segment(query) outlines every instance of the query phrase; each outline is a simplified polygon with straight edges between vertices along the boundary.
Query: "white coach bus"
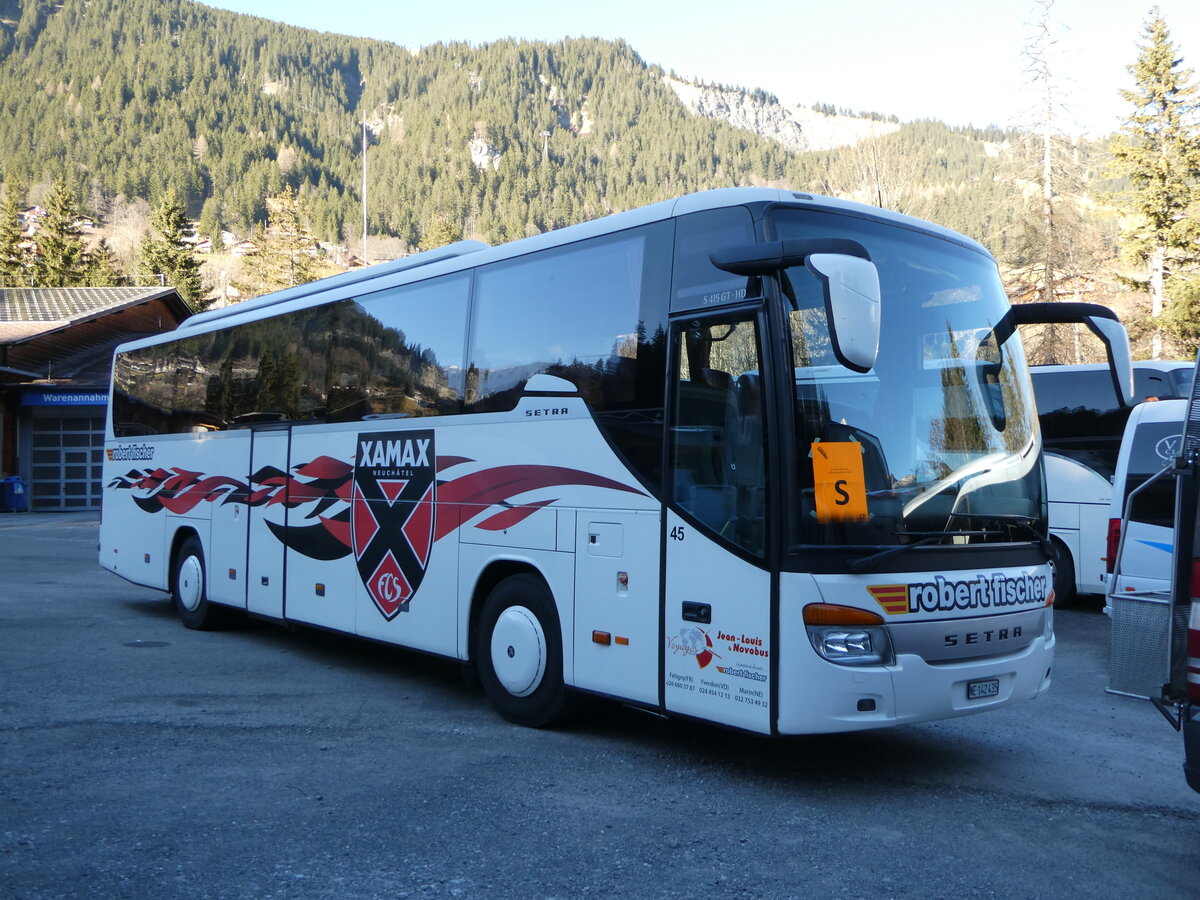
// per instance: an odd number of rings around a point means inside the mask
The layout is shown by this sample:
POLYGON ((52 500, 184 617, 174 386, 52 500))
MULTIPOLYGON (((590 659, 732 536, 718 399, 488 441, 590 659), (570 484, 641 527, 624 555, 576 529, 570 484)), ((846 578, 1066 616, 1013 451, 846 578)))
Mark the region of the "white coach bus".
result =
MULTIPOLYGON (((1049 687, 1054 643, 1042 456, 1029 377, 1015 324, 1041 319, 1034 306, 1009 308, 992 257, 974 241, 927 223, 852 203, 763 188, 700 193, 493 248, 470 241, 194 316, 174 332, 121 345, 114 358, 100 547, 102 566, 135 583, 170 591, 184 625, 208 629, 234 610, 281 622, 311 624, 461 660, 476 671, 488 696, 508 720, 537 727, 559 720, 577 692, 606 696, 658 711, 770 734, 850 731, 973 713, 1036 697, 1049 687)), ((1055 303, 1113 340, 1118 361, 1124 332, 1106 309, 1055 303)))

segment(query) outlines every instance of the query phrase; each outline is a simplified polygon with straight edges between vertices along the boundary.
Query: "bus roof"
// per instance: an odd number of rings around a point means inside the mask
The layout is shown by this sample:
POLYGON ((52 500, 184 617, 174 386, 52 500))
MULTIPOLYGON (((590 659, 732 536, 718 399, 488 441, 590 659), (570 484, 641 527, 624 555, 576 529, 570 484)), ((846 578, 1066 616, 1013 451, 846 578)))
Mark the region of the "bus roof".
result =
POLYGON ((492 247, 480 241, 463 241, 400 259, 325 278, 189 317, 176 330, 120 345, 117 352, 183 338, 285 312, 362 295, 361 286, 371 282, 373 292, 610 233, 703 210, 755 204, 775 203, 871 218, 922 231, 965 246, 989 256, 990 252, 978 242, 944 227, 906 215, 856 202, 795 191, 766 188, 723 188, 690 194, 492 247))

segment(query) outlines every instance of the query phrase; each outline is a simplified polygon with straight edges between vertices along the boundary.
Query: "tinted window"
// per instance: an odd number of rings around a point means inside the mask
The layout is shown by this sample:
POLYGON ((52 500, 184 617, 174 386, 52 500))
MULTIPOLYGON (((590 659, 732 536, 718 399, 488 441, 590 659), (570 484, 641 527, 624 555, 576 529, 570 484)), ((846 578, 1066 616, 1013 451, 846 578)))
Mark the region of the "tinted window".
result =
POLYGON ((1119 404, 1109 371, 1105 369, 1084 371, 1032 372, 1038 411, 1040 415, 1057 411, 1086 411, 1099 414, 1115 409, 1119 404))
POLYGON ((1122 434, 1130 413, 1129 408, 1120 408, 1110 373, 1107 369, 1048 372, 1034 370, 1032 374, 1044 448, 1048 451, 1064 455, 1094 470, 1109 480, 1113 477, 1122 434))
MULTIPOLYGON (((1071 458, 1093 469, 1107 478, 1113 478, 1121 439, 1131 408, 1120 408, 1108 369, 1082 371, 1032 371, 1044 445, 1045 449, 1071 458)), ((1150 398, 1167 399, 1187 396, 1193 367, 1183 367, 1164 372, 1134 363, 1135 404, 1150 398)))
POLYGON ((1186 397, 1187 385, 1181 390, 1175 372, 1165 372, 1147 369, 1140 369, 1135 367, 1134 373, 1135 395, 1134 403, 1142 402, 1148 399, 1174 399, 1186 397))
POLYGON ((705 319, 681 323, 677 339, 674 412, 670 453, 672 470, 669 488, 672 501, 723 540, 729 541, 758 556, 765 552, 765 435, 759 340, 755 319, 743 315, 731 318, 705 319))
POLYGON ((209 354, 213 368, 206 379, 205 409, 216 427, 235 427, 267 421, 297 421, 321 419, 325 414, 327 391, 326 363, 328 354, 330 315, 328 307, 317 307, 239 326, 217 335, 209 354))
POLYGON ((657 481, 661 467, 661 442, 666 353, 665 319, 672 231, 671 223, 660 223, 487 266, 476 273, 475 317, 466 388, 467 407, 473 411, 500 411, 514 408, 528 379, 539 372, 554 375, 574 383, 613 445, 647 481, 657 481))
MULTIPOLYGON (((1130 449, 1124 496, 1127 500, 1132 492, 1144 484, 1171 462, 1180 453, 1183 426, 1181 422, 1142 423, 1136 430, 1130 449)), ((1130 517, 1133 521, 1164 527, 1174 527, 1175 479, 1168 475, 1160 478, 1135 496, 1130 511, 1130 517)))
POLYGON ((717 269, 708 257, 712 251, 755 243, 756 239, 750 211, 743 207, 730 207, 683 216, 677 220, 671 311, 709 308, 746 299, 748 279, 717 269))
MULTIPOLYGON (((1129 514, 1131 521, 1162 527, 1174 528, 1175 479, 1169 476, 1164 476, 1141 490, 1133 499, 1129 514)), ((1131 476, 1126 481, 1124 496, 1128 500, 1131 493, 1149 480, 1149 476, 1131 476)))
POLYGON ((113 418, 116 437, 226 429, 266 421, 299 421, 320 419, 325 415, 326 375, 330 321, 328 308, 314 308, 122 354, 115 364, 113 418))
POLYGON ((425 416, 461 411, 463 366, 470 274, 459 274, 367 295, 357 300, 343 301, 333 306, 332 337, 330 352, 329 421, 351 421, 374 416, 402 417, 425 416))
POLYGON ((112 410, 115 435, 119 437, 168 433, 173 430, 171 423, 174 402, 175 344, 162 344, 119 355, 114 363, 114 392, 112 410))

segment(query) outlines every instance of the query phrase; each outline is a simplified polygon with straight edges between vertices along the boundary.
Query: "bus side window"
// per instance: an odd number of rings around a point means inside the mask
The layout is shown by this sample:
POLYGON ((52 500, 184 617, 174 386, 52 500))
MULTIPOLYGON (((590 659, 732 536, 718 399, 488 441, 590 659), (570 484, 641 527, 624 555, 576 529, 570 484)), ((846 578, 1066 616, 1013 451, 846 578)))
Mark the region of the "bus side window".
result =
POLYGON ((1135 404, 1141 402, 1152 399, 1173 399, 1187 396, 1186 390, 1182 393, 1178 391, 1167 373, 1143 369, 1134 367, 1135 385, 1135 404))
POLYGON ((746 207, 730 207, 689 214, 678 218, 676 228, 671 301, 671 312, 706 309, 747 299, 751 280, 761 285, 759 280, 736 275, 718 269, 711 263, 710 254, 713 250, 755 243, 755 234, 752 216, 746 207))
POLYGON ((329 421, 356 421, 367 418, 409 418, 460 412, 463 392, 462 376, 468 302, 471 279, 470 274, 455 274, 369 294, 354 300, 344 300, 334 305, 327 392, 329 421))
POLYGON ((476 271, 469 356, 464 391, 464 407, 467 412, 506 412, 515 409, 531 376, 546 373, 571 382, 612 446, 643 482, 657 491, 662 480, 664 384, 668 338, 665 320, 670 283, 673 224, 660 222, 483 266, 476 271))

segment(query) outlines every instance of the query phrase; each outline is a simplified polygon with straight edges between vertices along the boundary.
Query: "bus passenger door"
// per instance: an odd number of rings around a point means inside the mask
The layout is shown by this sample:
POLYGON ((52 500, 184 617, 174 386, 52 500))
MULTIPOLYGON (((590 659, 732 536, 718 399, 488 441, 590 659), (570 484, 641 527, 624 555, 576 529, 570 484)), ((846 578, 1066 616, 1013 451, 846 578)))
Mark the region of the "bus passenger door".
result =
MULTIPOLYGON (((289 541, 284 562, 286 581, 284 604, 287 619, 350 633, 355 631, 355 606, 357 591, 361 586, 351 554, 335 558, 324 552, 325 545, 317 543, 314 533, 323 537, 330 533, 323 527, 320 513, 332 497, 313 503, 296 491, 289 497, 288 522, 289 541)), ((303 427, 292 429, 289 456, 290 473, 312 489, 313 480, 311 462, 327 456, 332 449, 330 433, 303 427)))
POLYGON ((290 430, 285 427, 254 428, 251 439, 250 466, 249 537, 247 544, 247 608, 249 612, 273 618, 284 618, 285 546, 282 539, 286 533, 290 430))
MULTIPOLYGON (((244 498, 235 496, 227 500, 220 500, 212 503, 208 564, 208 596, 211 601, 245 609, 247 600, 247 548, 249 509, 244 498)), ((221 472, 243 479, 249 471, 251 433, 234 431, 223 435, 221 440, 212 442, 209 446, 218 450, 222 461, 221 472)))
POLYGON ((767 565, 766 410, 759 318, 753 311, 694 318, 673 325, 667 472, 664 494, 668 508, 663 518, 665 552, 664 635, 664 703, 667 710, 765 733, 770 733, 772 579, 767 565))

